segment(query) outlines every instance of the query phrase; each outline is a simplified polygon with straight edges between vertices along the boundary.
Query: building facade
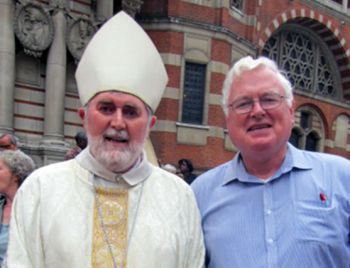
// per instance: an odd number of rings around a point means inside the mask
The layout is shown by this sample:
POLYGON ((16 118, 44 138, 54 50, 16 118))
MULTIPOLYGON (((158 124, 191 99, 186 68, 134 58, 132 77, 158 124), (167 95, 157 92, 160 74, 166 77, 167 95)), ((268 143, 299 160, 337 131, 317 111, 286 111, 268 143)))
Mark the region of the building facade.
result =
POLYGON ((75 68, 85 47, 97 29, 112 15, 122 9, 133 15, 151 37, 161 54, 169 75, 169 82, 157 112, 158 121, 151 133, 151 139, 156 156, 161 162, 175 164, 179 158, 190 158, 198 173, 231 159, 236 151, 227 134, 221 103, 221 90, 225 75, 234 62, 246 55, 258 56, 265 55, 275 59, 293 83, 295 96, 296 118, 290 141, 300 148, 337 154, 350 158, 349 120, 350 112, 350 1, 346 0, 190 0, 123 0, 23 1, 0 0, 0 132, 12 132, 19 138, 21 148, 31 154, 39 165, 62 160, 65 152, 71 145, 75 134, 82 126, 76 112, 80 104, 74 79, 75 68))

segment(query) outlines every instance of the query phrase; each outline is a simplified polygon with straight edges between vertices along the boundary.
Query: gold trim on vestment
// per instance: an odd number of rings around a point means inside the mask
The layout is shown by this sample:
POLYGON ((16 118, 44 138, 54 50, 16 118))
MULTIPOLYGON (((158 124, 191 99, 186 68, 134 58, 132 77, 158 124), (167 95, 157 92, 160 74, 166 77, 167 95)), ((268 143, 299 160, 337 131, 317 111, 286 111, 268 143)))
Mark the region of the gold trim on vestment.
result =
POLYGON ((93 227, 92 256, 92 268, 99 268, 104 267, 109 268, 113 268, 116 266, 112 263, 115 259, 117 267, 126 267, 127 248, 128 220, 128 191, 124 189, 117 189, 111 190, 110 188, 96 187, 96 195, 94 208, 93 227), (113 257, 111 254, 112 250, 113 257))

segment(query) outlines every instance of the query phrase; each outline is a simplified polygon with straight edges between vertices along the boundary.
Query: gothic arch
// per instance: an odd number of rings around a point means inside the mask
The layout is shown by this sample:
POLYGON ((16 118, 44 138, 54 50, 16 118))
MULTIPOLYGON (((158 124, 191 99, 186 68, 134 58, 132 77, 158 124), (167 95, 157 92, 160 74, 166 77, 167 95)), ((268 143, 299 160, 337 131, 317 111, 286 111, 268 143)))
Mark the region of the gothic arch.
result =
POLYGON ((327 134, 326 127, 327 123, 323 114, 321 111, 312 105, 302 105, 296 109, 295 118, 295 122, 294 126, 292 130, 291 137, 290 141, 296 146, 302 149, 308 149, 308 146, 314 141, 314 151, 323 151, 324 149, 325 140, 327 139, 327 134))
POLYGON ((332 123, 329 118, 326 117, 320 107, 319 107, 312 103, 303 103, 303 104, 297 107, 295 107, 295 116, 297 116, 297 113, 301 111, 310 111, 312 114, 317 115, 317 116, 322 123, 323 129, 323 133, 325 134, 321 135, 321 136, 327 139, 331 136, 330 135, 332 123))
POLYGON ((302 8, 300 9, 292 9, 285 12, 276 17, 271 22, 263 31, 259 39, 259 46, 261 51, 273 33, 279 29, 282 25, 293 21, 313 31, 322 38, 333 54, 339 70, 340 70, 341 82, 344 94, 344 98, 350 99, 350 77, 350 44, 348 43, 343 35, 339 25, 337 25, 325 16, 312 10, 302 8))

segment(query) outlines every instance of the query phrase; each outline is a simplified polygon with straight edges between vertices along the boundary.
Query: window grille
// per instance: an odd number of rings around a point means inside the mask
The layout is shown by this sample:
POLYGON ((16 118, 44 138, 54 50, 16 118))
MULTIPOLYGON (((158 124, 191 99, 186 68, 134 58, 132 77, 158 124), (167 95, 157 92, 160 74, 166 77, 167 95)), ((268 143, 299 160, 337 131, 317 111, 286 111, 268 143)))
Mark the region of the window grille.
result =
POLYGON ((206 64, 200 64, 187 62, 185 65, 185 69, 184 86, 183 92, 182 113, 182 122, 186 123, 197 124, 202 124, 203 118, 203 109, 205 86, 206 68, 206 64))
POLYGON ((300 125, 302 129, 307 130, 311 128, 311 124, 312 116, 309 112, 302 111, 301 114, 300 121, 300 125))
POLYGON ((325 54, 323 47, 321 47, 317 41, 309 37, 307 33, 288 30, 284 30, 272 36, 267 42, 263 50, 263 55, 268 57, 277 61, 281 69, 285 71, 294 88, 311 93, 334 99, 339 98, 341 92, 337 92, 335 84, 335 80, 331 66, 325 54))

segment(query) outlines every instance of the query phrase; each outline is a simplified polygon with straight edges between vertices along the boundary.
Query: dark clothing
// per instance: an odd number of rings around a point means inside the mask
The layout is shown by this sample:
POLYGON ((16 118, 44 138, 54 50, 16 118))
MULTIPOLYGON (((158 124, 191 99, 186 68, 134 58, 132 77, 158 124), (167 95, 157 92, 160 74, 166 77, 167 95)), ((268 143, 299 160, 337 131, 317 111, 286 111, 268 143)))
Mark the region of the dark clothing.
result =
POLYGON ((194 181, 197 176, 195 174, 191 173, 187 175, 184 175, 184 179, 189 185, 194 181))
POLYGON ((0 225, 2 222, 3 216, 3 212, 6 200, 5 196, 1 194, 0 195, 0 221, 1 219, 0 225))

